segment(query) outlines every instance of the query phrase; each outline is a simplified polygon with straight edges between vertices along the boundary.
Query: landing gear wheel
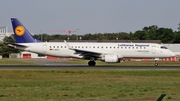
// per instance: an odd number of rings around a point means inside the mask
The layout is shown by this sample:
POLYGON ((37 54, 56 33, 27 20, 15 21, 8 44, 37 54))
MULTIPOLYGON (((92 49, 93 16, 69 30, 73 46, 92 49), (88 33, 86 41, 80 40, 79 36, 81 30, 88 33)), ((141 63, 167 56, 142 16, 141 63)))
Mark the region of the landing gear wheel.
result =
POLYGON ((156 66, 158 66, 158 63, 153 64, 156 66))
POLYGON ((155 64, 153 65, 158 66, 158 64, 156 60, 155 59, 155 64))
POLYGON ((95 66, 96 64, 96 62, 94 61, 89 61, 88 64, 90 66, 95 66))

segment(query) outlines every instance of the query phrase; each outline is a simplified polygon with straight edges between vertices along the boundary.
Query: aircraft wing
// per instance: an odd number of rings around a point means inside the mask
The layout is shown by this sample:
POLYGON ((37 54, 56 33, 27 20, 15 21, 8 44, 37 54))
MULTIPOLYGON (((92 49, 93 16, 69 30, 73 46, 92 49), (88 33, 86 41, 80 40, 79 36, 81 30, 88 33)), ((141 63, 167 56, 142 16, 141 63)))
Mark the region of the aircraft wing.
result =
POLYGON ((93 57, 91 56, 96 57, 97 57, 97 58, 101 56, 103 53, 101 52, 91 51, 87 50, 77 49, 71 48, 71 47, 64 39, 64 41, 69 49, 72 50, 73 50, 77 53, 74 54, 80 54, 81 56, 88 57, 93 57))
POLYGON ((106 52, 100 51, 93 51, 78 49, 73 48, 64 40, 65 43, 70 50, 74 50, 76 53, 74 54, 78 54, 82 56, 83 56, 83 57, 88 59, 92 57, 97 58, 102 57, 107 54, 113 54, 117 55, 122 58, 124 56, 122 56, 118 54, 106 52))

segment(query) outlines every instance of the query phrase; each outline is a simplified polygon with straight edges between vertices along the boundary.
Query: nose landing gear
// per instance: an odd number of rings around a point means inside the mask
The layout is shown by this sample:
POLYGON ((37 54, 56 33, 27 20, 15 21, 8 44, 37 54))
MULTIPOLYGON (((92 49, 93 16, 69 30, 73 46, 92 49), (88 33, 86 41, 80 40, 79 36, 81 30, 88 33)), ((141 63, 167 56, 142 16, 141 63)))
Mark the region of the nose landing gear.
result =
POLYGON ((158 66, 157 60, 156 59, 154 65, 157 66, 158 66))

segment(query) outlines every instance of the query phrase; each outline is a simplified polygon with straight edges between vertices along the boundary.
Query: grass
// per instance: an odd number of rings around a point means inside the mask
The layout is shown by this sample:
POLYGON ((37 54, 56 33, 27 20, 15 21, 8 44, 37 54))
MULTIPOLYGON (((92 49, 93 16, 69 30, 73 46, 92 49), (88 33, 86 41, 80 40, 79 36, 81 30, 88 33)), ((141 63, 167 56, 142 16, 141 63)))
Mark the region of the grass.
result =
POLYGON ((39 63, 34 62, 26 60, 21 59, 23 60, 19 59, 9 59, 3 58, 5 59, 0 59, 0 65, 39 65, 39 63))
POLYGON ((112 101, 110 100, 117 101, 155 101, 163 93, 168 94, 163 100, 176 100, 180 99, 180 70, 167 70, 169 71, 163 70, 0 70, 0 100, 12 101, 19 101, 23 100, 30 101, 82 101, 86 100, 91 101, 112 101))
MULTIPOLYGON (((163 93, 167 94, 164 100, 180 100, 180 85, 179 81, 180 71, 178 70, 117 70, 66 70, 61 70, 0 70, 0 101, 19 101, 23 100, 30 101, 60 101, 58 100, 67 101, 82 101, 86 100, 91 101, 107 101, 111 100, 116 101, 155 101, 163 93)), ((150 61, 151 62, 133 61, 127 61, 119 63, 105 63, 97 60, 97 66, 154 66, 154 62, 150 61)), ((19 60, 7 59, 0 59, 0 65, 35 65, 40 64, 29 60, 23 61, 19 60)), ((159 66, 180 66, 180 61, 172 62, 168 61, 168 62, 159 61, 159 66)), ((68 61, 60 61, 61 63, 76 64, 87 64, 88 60, 72 60, 68 61)))

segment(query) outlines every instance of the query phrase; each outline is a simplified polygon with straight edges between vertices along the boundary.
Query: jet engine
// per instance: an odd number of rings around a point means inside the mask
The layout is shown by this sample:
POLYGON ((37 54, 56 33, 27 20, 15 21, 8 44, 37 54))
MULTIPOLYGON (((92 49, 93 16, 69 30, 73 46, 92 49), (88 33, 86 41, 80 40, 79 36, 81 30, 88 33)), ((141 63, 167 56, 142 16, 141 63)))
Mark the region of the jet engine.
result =
MULTIPOLYGON (((113 63, 117 62, 115 63, 120 62, 120 59, 118 57, 118 55, 110 54, 106 55, 105 54, 104 60, 105 62, 109 62, 113 63)), ((103 59, 102 58, 102 60, 103 60, 103 59)))

